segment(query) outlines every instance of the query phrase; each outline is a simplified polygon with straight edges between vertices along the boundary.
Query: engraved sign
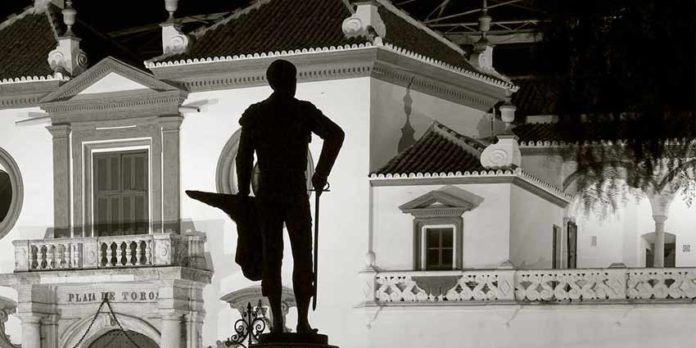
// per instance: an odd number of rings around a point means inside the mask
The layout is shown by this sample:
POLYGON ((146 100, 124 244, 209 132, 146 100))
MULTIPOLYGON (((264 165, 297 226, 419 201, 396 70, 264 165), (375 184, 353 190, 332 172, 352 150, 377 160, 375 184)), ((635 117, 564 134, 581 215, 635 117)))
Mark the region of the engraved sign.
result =
POLYGON ((76 290, 74 289, 63 292, 60 296, 60 302, 68 304, 97 303, 101 302, 106 297, 111 302, 134 303, 156 302, 159 297, 159 293, 157 290, 145 289, 126 289, 112 290, 82 289, 76 290))

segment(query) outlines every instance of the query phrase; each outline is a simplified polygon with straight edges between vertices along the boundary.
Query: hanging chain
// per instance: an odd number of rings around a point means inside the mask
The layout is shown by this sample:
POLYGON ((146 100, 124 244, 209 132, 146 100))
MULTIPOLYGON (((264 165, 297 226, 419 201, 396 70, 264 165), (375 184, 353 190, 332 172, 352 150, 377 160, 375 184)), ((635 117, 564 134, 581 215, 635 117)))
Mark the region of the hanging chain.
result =
POLYGON ((105 295, 97 310, 93 317, 93 318, 88 327, 79 341, 75 344, 73 348, 78 348, 82 343, 85 338, 91 329, 101 311, 102 308, 105 302, 109 301, 105 295))
POLYGON ((99 306, 91 321, 83 335, 73 348, 78 348, 86 337, 101 312, 102 309, 105 303, 109 309, 109 313, 120 329, 121 332, 123 332, 127 339, 137 348, 141 348, 129 335, 127 330, 125 330, 119 321, 108 299, 108 296, 104 296, 102 301, 99 306))

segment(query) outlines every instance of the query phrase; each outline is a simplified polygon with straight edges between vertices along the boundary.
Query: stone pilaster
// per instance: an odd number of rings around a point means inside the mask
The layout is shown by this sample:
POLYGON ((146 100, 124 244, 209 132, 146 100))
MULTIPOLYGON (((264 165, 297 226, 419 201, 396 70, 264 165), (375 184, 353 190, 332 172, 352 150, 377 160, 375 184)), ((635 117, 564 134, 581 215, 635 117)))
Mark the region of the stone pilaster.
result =
POLYGON ((47 126, 47 128, 53 137, 53 165, 54 209, 54 236, 58 238, 71 236, 70 225, 71 206, 70 197, 71 186, 70 181, 71 172, 70 167, 70 142, 69 138, 71 131, 71 126, 67 124, 47 126))
POLYGON ((180 126, 183 120, 182 116, 168 116, 166 117, 160 117, 160 123, 162 130, 162 149, 163 199, 163 215, 162 219, 164 226, 164 232, 169 232, 180 233, 180 126))
POLYGON ((22 348, 41 348, 41 316, 29 313, 22 313, 18 315, 22 323, 22 348))
POLYGON ((161 314, 161 338, 160 347, 177 348, 182 348, 182 315, 175 312, 166 312, 161 314))

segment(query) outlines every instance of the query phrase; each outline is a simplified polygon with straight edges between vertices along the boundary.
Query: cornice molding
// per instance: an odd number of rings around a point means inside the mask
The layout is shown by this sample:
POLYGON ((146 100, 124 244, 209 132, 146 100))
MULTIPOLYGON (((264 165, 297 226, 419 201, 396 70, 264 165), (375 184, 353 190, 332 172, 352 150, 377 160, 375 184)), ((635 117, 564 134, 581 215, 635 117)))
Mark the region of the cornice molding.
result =
POLYGON ((90 98, 43 103, 39 104, 43 110, 51 114, 52 123, 56 124, 63 123, 103 121, 116 120, 129 118, 179 114, 179 108, 187 97, 187 92, 179 90, 158 92, 153 91, 146 93, 139 91, 133 91, 100 95, 90 98))
POLYGON ((511 183, 543 198, 561 207, 564 207, 569 204, 573 197, 565 193, 559 188, 547 183, 540 179, 528 174, 518 168, 513 171, 509 170, 483 171, 449 173, 419 173, 387 175, 372 175, 370 178, 370 185, 374 187, 381 186, 407 186, 430 185, 482 184, 511 183))
POLYGON ((516 88, 513 84, 500 82, 488 77, 441 64, 436 61, 388 45, 361 44, 343 48, 313 49, 296 52, 277 52, 270 54, 260 54, 208 59, 197 59, 180 62, 146 63, 157 78, 178 83, 191 92, 252 87, 266 85, 265 70, 272 61, 280 57, 292 61, 298 68, 298 82, 334 80, 361 77, 371 77, 404 86, 411 84, 412 88, 418 91, 479 109, 486 110, 504 97, 507 89, 516 88))
POLYGON ((31 81, 26 81, 21 83, 7 84, 0 84, 0 109, 22 108, 27 107, 37 106, 40 100, 47 94, 56 89, 61 85, 59 84, 68 80, 66 79, 54 79, 50 80, 46 79, 45 80, 31 81))
POLYGON ((177 91, 181 88, 166 83, 143 71, 137 69, 112 57, 107 57, 80 75, 44 97, 41 102, 45 103, 66 100, 76 96, 80 92, 106 76, 110 73, 116 73, 128 79, 138 83, 150 89, 157 91, 177 91))

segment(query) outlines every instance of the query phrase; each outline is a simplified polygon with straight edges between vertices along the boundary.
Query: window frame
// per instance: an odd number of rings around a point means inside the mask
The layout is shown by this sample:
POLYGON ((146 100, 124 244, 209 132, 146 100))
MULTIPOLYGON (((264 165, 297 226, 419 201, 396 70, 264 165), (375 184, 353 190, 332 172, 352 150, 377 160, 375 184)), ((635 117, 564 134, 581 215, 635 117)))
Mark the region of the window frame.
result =
POLYGON ((148 220, 148 234, 152 234, 156 232, 157 220, 155 216, 156 210, 155 190, 161 186, 161 179, 153 170, 158 168, 153 165, 153 161, 157 160, 152 148, 152 143, 150 139, 131 139, 108 142, 85 142, 84 156, 85 162, 83 167, 85 172, 84 175, 85 180, 83 208, 86 213, 84 217, 86 222, 84 232, 86 236, 94 237, 98 237, 95 228, 96 205, 94 201, 94 187, 95 183, 94 164, 94 155, 101 153, 122 153, 136 151, 145 151, 147 154, 147 169, 148 181, 147 198, 148 212, 147 216, 148 220))
POLYGON ((428 229, 442 229, 447 228, 451 229, 452 235, 452 263, 451 270, 456 270, 458 247, 459 243, 456 224, 423 224, 421 227, 421 249, 421 266, 423 270, 434 271, 449 270, 451 269, 429 269, 428 267, 427 256, 429 248, 428 245, 428 234, 427 236, 428 229))
POLYGON ((451 270, 463 269, 463 245, 458 245, 463 243, 463 220, 460 214, 451 216, 423 217, 415 217, 413 222, 414 230, 413 240, 414 242, 413 258, 414 270, 423 271, 428 270, 425 256, 427 245, 424 232, 426 228, 446 227, 454 227, 453 242, 453 266, 451 270))
MULTIPOLYGON (((96 189, 97 179, 95 178, 96 170, 95 166, 96 164, 95 158, 101 155, 112 156, 118 156, 120 161, 119 174, 119 186, 123 186, 123 156, 130 154, 145 154, 145 173, 146 177, 145 184, 146 213, 146 218, 148 222, 147 233, 144 234, 150 234, 152 230, 151 227, 150 209, 151 191, 150 157, 150 152, 147 148, 135 149, 131 148, 131 149, 111 151, 113 149, 107 149, 104 151, 93 151, 91 154, 91 183, 92 183, 90 192, 92 200, 92 206, 90 207, 92 212, 91 217, 91 232, 93 236, 99 237, 99 236, 95 228, 97 222, 95 221, 97 216, 97 202, 96 200, 98 193, 96 189)), ((120 187, 121 195, 133 194, 126 191, 123 187, 120 187)), ((132 235, 133 233, 121 234, 122 235, 132 235)), ((106 235, 110 237, 115 235, 106 235)))

